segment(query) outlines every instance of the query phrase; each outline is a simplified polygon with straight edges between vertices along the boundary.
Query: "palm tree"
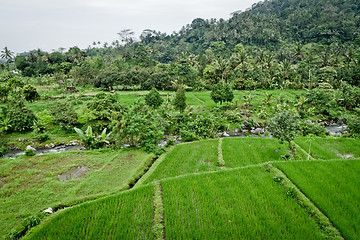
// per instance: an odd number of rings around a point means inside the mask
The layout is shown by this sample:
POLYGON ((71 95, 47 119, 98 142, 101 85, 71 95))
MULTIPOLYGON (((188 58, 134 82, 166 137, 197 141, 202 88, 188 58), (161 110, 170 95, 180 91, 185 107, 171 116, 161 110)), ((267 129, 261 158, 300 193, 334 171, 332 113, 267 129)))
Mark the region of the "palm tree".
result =
POLYGON ((7 62, 9 62, 13 59, 14 55, 14 53, 10 51, 7 47, 4 47, 4 50, 1 51, 1 58, 7 60, 7 62))

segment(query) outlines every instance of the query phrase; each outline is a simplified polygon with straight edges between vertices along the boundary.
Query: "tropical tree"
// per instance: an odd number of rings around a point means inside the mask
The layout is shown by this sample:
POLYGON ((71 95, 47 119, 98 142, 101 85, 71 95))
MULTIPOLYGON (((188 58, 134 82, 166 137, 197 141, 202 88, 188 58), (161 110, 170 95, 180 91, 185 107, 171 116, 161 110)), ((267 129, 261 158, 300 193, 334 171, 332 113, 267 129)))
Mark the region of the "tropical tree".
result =
POLYGON ((126 44, 132 43, 134 41, 134 37, 133 37, 135 33, 135 32, 130 29, 125 29, 121 30, 118 34, 122 42, 124 42, 126 44))
POLYGON ((298 117, 293 114, 289 111, 283 111, 285 112, 280 112, 278 113, 272 118, 270 120, 267 128, 272 135, 274 137, 280 140, 280 143, 283 143, 284 141, 288 142, 289 149, 291 150, 294 156, 295 156, 295 150, 291 142, 294 140, 297 135, 299 131, 299 128, 298 117))
POLYGON ((182 114, 186 107, 186 97, 184 88, 181 86, 179 86, 176 93, 175 98, 173 103, 176 109, 178 109, 182 114))
POLYGON ((233 92, 229 84, 226 84, 222 82, 220 82, 214 86, 212 91, 210 95, 211 99, 217 104, 218 103, 220 103, 220 105, 224 102, 230 102, 232 101, 234 97, 233 92))
POLYGON ((14 57, 14 53, 11 51, 6 47, 3 48, 5 49, 1 51, 1 55, 0 55, 2 59, 5 59, 8 63, 11 62, 11 61, 14 57))

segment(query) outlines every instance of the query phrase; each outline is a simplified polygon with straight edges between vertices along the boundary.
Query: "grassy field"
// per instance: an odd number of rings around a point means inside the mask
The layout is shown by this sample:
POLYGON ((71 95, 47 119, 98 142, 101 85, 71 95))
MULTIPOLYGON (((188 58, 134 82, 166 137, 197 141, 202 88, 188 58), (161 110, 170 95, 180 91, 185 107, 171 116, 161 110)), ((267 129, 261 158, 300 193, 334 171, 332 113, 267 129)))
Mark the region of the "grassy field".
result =
POLYGON ((311 142, 310 155, 317 159, 333 159, 356 158, 360 158, 360 142, 358 139, 342 138, 298 138, 294 141, 308 153, 310 145, 311 142))
POLYGON ((280 144, 278 140, 274 139, 256 138, 223 138, 223 145, 222 149, 225 163, 225 166, 229 168, 239 167, 253 164, 257 164, 266 162, 271 161, 280 161, 282 156, 288 152, 286 144, 280 144))
POLYGON ((153 190, 152 186, 148 186, 136 190, 123 193, 116 196, 110 197, 104 199, 74 207, 66 210, 52 218, 49 224, 45 224, 36 229, 23 239, 115 239, 153 239, 152 230, 152 224, 154 208, 152 204, 153 190))
POLYGON ((211 171, 219 170, 219 167, 217 165, 217 152, 218 140, 205 140, 191 143, 183 144, 176 146, 174 150, 167 154, 165 158, 159 165, 145 182, 147 183, 165 178, 178 176, 186 174, 193 173, 211 171))
POLYGON ((100 151, 70 152, 29 157, 20 157, 14 160, 0 158, 0 177, 1 182, 5 183, 0 189, 0 236, 4 236, 9 230, 21 222, 25 218, 49 207, 53 207, 61 203, 71 203, 81 199, 90 197, 118 192, 127 188, 130 182, 151 162, 153 155, 140 151, 116 151, 98 150, 100 151), (75 170, 79 167, 83 167, 83 171, 79 171, 81 178, 64 180, 60 181, 59 175, 67 176, 68 179, 71 173, 74 177, 75 170))
POLYGON ((165 207, 165 220, 166 238, 171 239, 323 239, 317 229, 315 221, 307 215, 294 199, 287 197, 281 186, 275 183, 270 175, 262 167, 253 167, 251 168, 190 176, 182 178, 162 181, 165 207))
POLYGON ((360 239, 360 230, 359 226, 360 222, 360 180, 359 176, 360 170, 360 159, 356 160, 344 160, 320 162, 315 161, 307 162, 298 162, 286 163, 288 162, 275 163, 275 165, 285 173, 320 209, 323 213, 329 217, 332 222, 341 232, 345 239, 360 239))

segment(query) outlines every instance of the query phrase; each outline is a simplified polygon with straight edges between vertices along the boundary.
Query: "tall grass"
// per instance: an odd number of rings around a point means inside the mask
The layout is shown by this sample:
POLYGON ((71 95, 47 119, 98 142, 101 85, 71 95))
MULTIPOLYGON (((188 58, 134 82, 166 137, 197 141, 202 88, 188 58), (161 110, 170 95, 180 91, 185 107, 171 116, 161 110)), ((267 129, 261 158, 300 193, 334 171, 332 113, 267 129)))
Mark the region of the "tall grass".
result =
POLYGON ((346 239, 360 239, 360 180, 359 176, 360 170, 360 159, 357 160, 322 161, 298 162, 288 163, 284 162, 275 164, 278 168, 285 172, 290 179, 312 200, 333 223, 340 231, 346 239))
POLYGON ((224 138, 222 146, 223 154, 226 165, 227 168, 231 168, 261 163, 271 161, 277 161, 281 160, 281 156, 287 153, 287 146, 283 144, 279 144, 278 140, 274 139, 256 138, 224 138))
POLYGON ((204 141, 195 142, 178 145, 171 151, 148 178, 144 183, 147 183, 165 178, 178 176, 190 173, 202 172, 218 170, 217 162, 218 152, 217 153, 218 145, 218 140, 206 140, 204 141))
POLYGON ((171 239, 323 239, 317 228, 315 221, 307 215, 294 199, 287 196, 281 186, 275 183, 270 175, 260 167, 254 167, 233 171, 222 171, 214 173, 207 173, 162 181, 165 210, 165 220, 166 238, 171 239))
POLYGON ((24 239, 115 239, 154 239, 152 232, 152 225, 154 208, 152 204, 153 190, 152 185, 147 187, 139 188, 135 191, 126 192, 121 194, 71 208, 65 210, 62 214, 58 214, 50 221, 32 230, 24 239))

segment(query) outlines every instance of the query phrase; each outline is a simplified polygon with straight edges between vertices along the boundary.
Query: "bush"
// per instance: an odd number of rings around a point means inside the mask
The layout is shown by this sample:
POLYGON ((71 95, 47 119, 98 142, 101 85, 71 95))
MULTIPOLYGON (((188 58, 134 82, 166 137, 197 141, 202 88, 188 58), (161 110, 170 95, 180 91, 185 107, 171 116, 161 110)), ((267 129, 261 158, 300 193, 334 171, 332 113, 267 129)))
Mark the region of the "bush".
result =
POLYGON ((151 150, 150 145, 156 146, 161 138, 164 136, 164 131, 167 125, 166 121, 159 115, 157 111, 149 108, 145 103, 141 101, 137 101, 134 105, 131 106, 129 110, 122 115, 119 120, 114 122, 114 126, 113 131, 118 134, 122 142, 128 143, 132 146, 137 146, 146 147, 146 150, 151 150))
POLYGON ((349 136, 354 137, 360 137, 360 117, 356 116, 351 116, 349 115, 342 118, 341 121, 347 125, 347 131, 349 136))
POLYGON ((19 100, 12 101, 3 107, 1 112, 0 119, 3 125, 5 124, 6 126, 2 126, 2 129, 7 132, 23 132, 27 131, 31 129, 36 118, 32 111, 24 107, 23 99, 17 99, 19 100))
POLYGON ((29 85, 24 86, 23 89, 23 93, 25 100, 26 100, 30 102, 32 102, 40 99, 40 96, 37 91, 33 86, 28 84, 29 85))
POLYGON ((41 143, 46 141, 50 139, 50 137, 48 133, 44 132, 45 133, 37 134, 35 137, 35 139, 41 143))
POLYGON ((1 157, 8 153, 9 152, 8 148, 1 146, 0 149, 0 157, 1 157))
POLYGON ((54 123, 59 124, 60 128, 64 129, 68 131, 72 130, 73 128, 77 123, 77 114, 71 104, 67 102, 58 102, 56 106, 56 107, 51 109, 51 113, 54 117, 54 123))
POLYGON ((152 88, 150 92, 145 96, 145 100, 146 104, 156 109, 163 103, 163 100, 160 95, 158 91, 154 88, 152 88))
POLYGON ((87 107, 86 112, 87 124, 91 125, 94 131, 100 131, 105 128, 110 128, 111 121, 118 115, 121 115, 124 111, 125 108, 119 103, 118 103, 115 95, 106 94, 102 93, 103 94, 97 94, 95 99, 87 103, 86 106, 87 107))
POLYGON ((324 125, 320 123, 312 123, 307 121, 300 123, 300 130, 303 136, 306 136, 311 134, 313 135, 320 136, 324 136, 326 135, 326 131, 324 125))
POLYGON ((28 149, 26 150, 25 151, 25 156, 35 156, 36 155, 34 151, 32 149, 28 149))

